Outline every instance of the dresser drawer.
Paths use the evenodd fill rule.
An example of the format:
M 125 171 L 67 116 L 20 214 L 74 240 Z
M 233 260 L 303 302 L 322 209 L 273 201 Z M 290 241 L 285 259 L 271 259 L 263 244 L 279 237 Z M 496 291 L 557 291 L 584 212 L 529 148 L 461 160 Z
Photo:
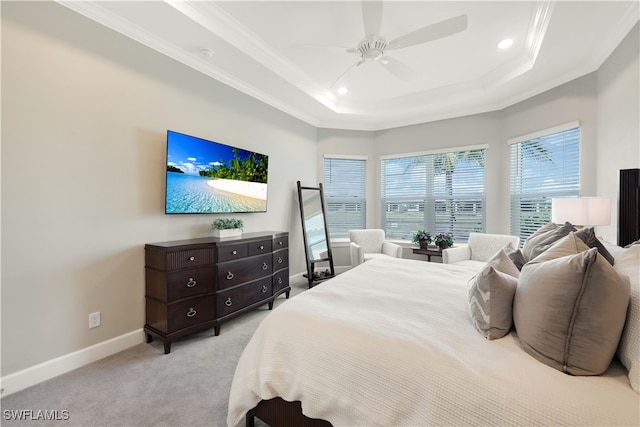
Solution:
M 244 258 L 248 255 L 248 247 L 246 243 L 241 244 L 221 246 L 217 248 L 217 258 L 218 262 L 225 262 L 239 259 Z
M 272 293 L 272 277 L 262 279 L 254 282 L 218 293 L 216 307 L 218 317 L 221 317 L 260 301 L 271 297 Z
M 217 291 L 225 289 L 264 277 L 272 275 L 272 253 L 247 258 L 237 261 L 233 261 L 219 264 L 217 272 Z
M 272 252 L 272 240 L 263 240 L 261 241 L 248 243 L 248 255 L 250 256 L 259 255 Z
M 289 269 L 284 269 L 286 270 L 281 270 L 272 276 L 272 285 L 273 293 L 275 294 L 279 291 L 289 286 Z
M 281 249 L 288 248 L 288 238 L 287 236 L 283 236 L 281 237 L 277 237 L 273 239 L 273 251 Z
M 273 271 L 277 271 L 281 269 L 288 268 L 288 250 L 286 249 L 284 250 L 280 250 L 273 253 Z
M 202 322 L 215 320 L 215 299 L 213 295 L 208 296 L 198 297 L 182 301 L 168 306 L 168 333 L 170 333 Z
M 213 263 L 214 259 L 213 249 L 204 248 L 206 249 L 194 249 L 167 253 L 167 259 L 166 270 L 173 270 L 190 267 L 208 265 Z
M 207 268 L 191 269 L 169 273 L 167 281 L 167 300 L 171 301 L 212 292 L 215 290 L 214 282 L 215 278 L 215 270 L 212 266 Z
M 170 334 L 185 328 L 215 319 L 215 295 L 206 295 L 206 296 L 190 298 L 171 304 L 166 304 L 150 298 L 146 298 L 146 313 L 147 325 L 164 334 Z
M 205 267 L 201 268 L 196 268 L 179 270 L 171 272 L 161 271 L 149 268 L 145 269 L 146 280 L 145 291 L 146 296 L 157 299 L 164 302 L 169 302 L 214 291 L 215 269 L 212 267 Z

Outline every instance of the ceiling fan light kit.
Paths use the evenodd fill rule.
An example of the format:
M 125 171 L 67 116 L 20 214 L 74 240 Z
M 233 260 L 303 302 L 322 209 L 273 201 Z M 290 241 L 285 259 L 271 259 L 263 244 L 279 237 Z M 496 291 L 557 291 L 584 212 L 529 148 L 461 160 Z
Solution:
M 370 39 L 365 39 L 358 45 L 357 50 L 361 55 L 362 61 L 374 61 L 379 60 L 383 56 L 385 48 L 387 47 L 386 41 L 381 38 L 376 38 L 372 43 Z

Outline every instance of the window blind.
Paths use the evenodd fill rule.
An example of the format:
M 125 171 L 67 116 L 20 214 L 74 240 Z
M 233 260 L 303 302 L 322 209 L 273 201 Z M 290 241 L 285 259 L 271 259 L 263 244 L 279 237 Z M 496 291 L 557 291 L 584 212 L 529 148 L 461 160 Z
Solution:
M 569 128 L 523 140 L 511 142 L 510 192 L 511 196 L 511 234 L 520 236 L 522 242 L 540 227 L 551 220 L 551 199 L 555 197 L 579 196 L 579 162 L 580 128 L 574 123 Z
M 434 235 L 440 232 L 452 232 L 456 241 L 466 241 L 470 232 L 475 231 L 481 232 L 485 230 L 485 215 L 486 149 L 479 149 L 382 159 L 381 164 L 381 224 L 388 238 L 411 239 L 418 230 L 424 229 Z
M 352 229 L 361 229 L 366 228 L 366 159 L 354 159 L 326 157 L 324 161 L 324 192 L 327 211 L 327 219 L 330 237 L 348 237 L 348 231 Z

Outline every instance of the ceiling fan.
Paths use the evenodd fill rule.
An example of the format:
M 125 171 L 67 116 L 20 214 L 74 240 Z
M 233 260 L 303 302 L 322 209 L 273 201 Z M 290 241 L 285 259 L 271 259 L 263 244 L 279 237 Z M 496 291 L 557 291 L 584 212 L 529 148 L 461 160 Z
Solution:
M 377 62 L 381 64 L 392 74 L 402 80 L 409 80 L 414 77 L 416 73 L 404 64 L 387 55 L 387 51 L 400 49 L 425 43 L 452 35 L 467 29 L 467 15 L 462 15 L 441 21 L 421 28 L 389 41 L 380 35 L 382 19 L 382 1 L 363 0 L 362 5 L 362 10 L 365 38 L 354 48 L 347 49 L 347 53 L 360 55 L 360 59 L 346 70 L 334 81 L 330 87 L 336 86 L 350 70 L 361 65 L 366 62 Z

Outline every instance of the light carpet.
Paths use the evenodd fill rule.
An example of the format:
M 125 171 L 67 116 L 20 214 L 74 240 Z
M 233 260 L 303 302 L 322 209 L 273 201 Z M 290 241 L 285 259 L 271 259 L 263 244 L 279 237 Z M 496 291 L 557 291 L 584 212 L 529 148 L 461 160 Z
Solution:
M 220 335 L 215 337 L 213 328 L 184 337 L 172 343 L 170 354 L 165 355 L 161 341 L 155 340 L 150 344 L 143 343 L 73 371 L 2 398 L 0 402 L 2 407 L 1 426 L 215 426 L 226 426 L 226 420 L 229 391 L 239 356 L 261 321 L 269 312 L 267 304 L 222 324 Z M 17 420 L 11 414 L 21 410 L 32 412 L 34 418 L 39 411 L 57 411 L 58 418 L 69 418 L 49 421 L 33 419 Z M 291 298 L 308 288 L 305 278 L 292 280 Z M 282 294 L 275 300 L 274 310 L 286 300 Z

